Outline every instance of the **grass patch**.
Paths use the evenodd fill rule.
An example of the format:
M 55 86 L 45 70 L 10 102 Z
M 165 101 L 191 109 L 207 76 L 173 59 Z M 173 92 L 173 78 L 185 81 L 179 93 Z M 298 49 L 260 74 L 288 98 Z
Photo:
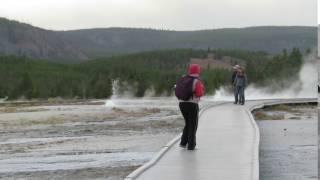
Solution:
M 258 120 L 283 120 L 285 118 L 284 115 L 285 114 L 281 114 L 271 115 L 265 112 L 259 111 L 255 111 L 253 114 L 255 119 Z
M 121 113 L 125 112 L 125 110 L 120 108 L 114 107 L 113 106 L 112 111 L 113 111 L 117 113 Z
M 302 112 L 298 109 L 296 108 L 301 106 L 292 105 L 284 104 L 278 104 L 280 105 L 269 106 L 265 108 L 265 110 L 270 111 L 281 111 L 293 113 L 299 113 Z
M 4 122 L 0 124 L 0 129 L 3 128 L 21 127 L 24 127 L 36 125 L 53 125 L 66 123 L 68 121 L 65 118 L 61 117 L 51 117 L 47 119 L 35 120 L 31 120 L 21 119 L 13 121 L 8 122 Z
M 269 111 L 287 111 L 287 112 L 291 111 L 292 107 L 288 106 L 290 105 L 282 104 L 278 104 L 280 105 L 275 105 L 266 107 L 265 109 Z
M 153 114 L 154 113 L 160 113 L 161 110 L 158 108 L 143 108 L 142 112 L 143 111 L 144 112 Z
M 7 107 L 0 109 L 0 112 L 3 113 L 14 113 L 18 112 L 18 108 L 14 107 Z
M 103 102 L 98 102 L 89 100 L 75 99 L 70 99 L 54 98 L 50 98 L 46 100 L 35 100 L 17 101 L 9 101 L 2 103 L 0 103 L 0 107 L 24 107 L 39 106 L 43 106 L 62 105 L 102 105 L 105 103 Z
M 301 109 L 315 109 L 317 108 L 317 104 L 303 103 L 301 104 L 281 104 L 277 105 L 267 106 L 264 108 L 265 110 L 274 111 L 284 111 L 294 113 L 301 113 Z
M 66 122 L 65 118 L 57 117 L 50 117 L 50 118 L 43 120 L 37 120 L 27 121 L 23 121 L 18 125 L 25 126 L 40 125 L 50 125 L 61 124 Z
M 293 120 L 301 120 L 301 117 L 291 117 L 288 119 Z
M 5 108 L 0 108 L 0 113 L 14 113 L 29 112 L 37 112 L 44 111 L 48 111 L 48 109 L 42 108 L 29 109 L 14 107 L 3 107 Z
M 270 108 L 271 110 L 282 111 L 289 111 L 293 108 L 288 105 L 284 104 L 278 104 L 280 105 L 271 106 Z

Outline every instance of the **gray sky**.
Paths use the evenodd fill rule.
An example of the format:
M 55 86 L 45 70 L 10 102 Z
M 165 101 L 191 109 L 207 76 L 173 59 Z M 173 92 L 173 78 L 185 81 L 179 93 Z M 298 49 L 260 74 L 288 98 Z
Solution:
M 103 27 L 137 27 L 163 29 L 178 30 L 187 30 L 210 29 L 230 27 L 241 27 L 267 25 L 298 25 L 317 26 L 317 0 L 0 0 L 0 16 L 29 23 L 33 25 L 48 29 L 61 30 Z

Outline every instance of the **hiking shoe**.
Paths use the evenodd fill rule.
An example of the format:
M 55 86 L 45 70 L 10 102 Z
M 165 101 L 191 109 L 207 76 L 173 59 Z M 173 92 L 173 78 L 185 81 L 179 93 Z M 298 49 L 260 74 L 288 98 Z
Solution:
M 188 147 L 188 150 L 194 150 L 198 149 L 194 146 L 195 147 Z

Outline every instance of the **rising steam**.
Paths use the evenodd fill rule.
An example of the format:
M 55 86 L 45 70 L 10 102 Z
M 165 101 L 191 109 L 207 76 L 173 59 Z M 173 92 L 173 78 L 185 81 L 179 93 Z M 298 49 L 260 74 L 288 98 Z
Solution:
M 252 99 L 250 100 L 259 99 L 277 99 L 300 98 L 317 98 L 317 81 L 318 83 L 317 59 L 315 53 L 310 53 L 312 54 L 304 58 L 304 63 L 299 73 L 299 77 L 296 81 L 292 83 L 282 90 L 276 91 L 272 89 L 273 85 L 263 88 L 258 88 L 253 84 L 246 88 L 245 93 L 246 99 Z M 228 91 L 226 87 L 221 87 L 215 94 L 211 99 L 216 100 L 222 101 L 227 100 L 229 101 L 234 100 L 233 94 Z
M 310 55 L 304 58 L 304 63 L 300 71 L 297 79 L 293 82 L 288 80 L 286 83 L 289 85 L 285 85 L 285 88 L 279 90 L 278 82 L 270 82 L 269 86 L 263 88 L 255 86 L 255 84 L 252 84 L 245 89 L 245 95 L 247 100 L 264 99 L 279 99 L 302 98 L 317 98 L 318 92 L 317 94 L 318 71 L 317 66 L 318 68 L 317 59 L 315 53 L 311 53 Z M 110 107 L 115 107 L 122 99 L 127 101 L 134 97 L 133 94 L 133 89 L 128 84 L 126 85 L 127 89 L 121 90 L 119 80 L 114 80 L 112 84 L 112 97 L 106 101 L 105 106 Z M 233 93 L 230 91 L 228 87 L 222 87 L 217 90 L 214 96 L 209 96 L 202 98 L 208 101 L 233 101 L 234 99 Z M 154 97 L 154 91 L 150 89 L 146 91 L 144 98 L 149 98 Z M 161 99 L 165 98 L 163 96 Z

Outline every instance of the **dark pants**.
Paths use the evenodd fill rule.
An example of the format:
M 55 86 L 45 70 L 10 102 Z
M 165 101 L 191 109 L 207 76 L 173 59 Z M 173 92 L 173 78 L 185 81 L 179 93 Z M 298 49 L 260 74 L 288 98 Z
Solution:
M 237 91 L 237 87 L 233 85 L 234 96 L 235 98 L 235 103 L 238 103 L 238 98 Z
M 238 100 L 240 104 L 244 104 L 245 102 L 244 87 L 245 86 L 236 86 L 235 89 L 235 103 L 238 103 Z
M 180 145 L 184 146 L 188 144 L 188 149 L 194 149 L 194 148 L 196 145 L 196 134 L 198 123 L 198 118 L 199 108 L 198 104 L 194 103 L 186 102 L 180 102 L 179 105 L 180 109 L 185 121 L 185 125 L 181 139 Z

